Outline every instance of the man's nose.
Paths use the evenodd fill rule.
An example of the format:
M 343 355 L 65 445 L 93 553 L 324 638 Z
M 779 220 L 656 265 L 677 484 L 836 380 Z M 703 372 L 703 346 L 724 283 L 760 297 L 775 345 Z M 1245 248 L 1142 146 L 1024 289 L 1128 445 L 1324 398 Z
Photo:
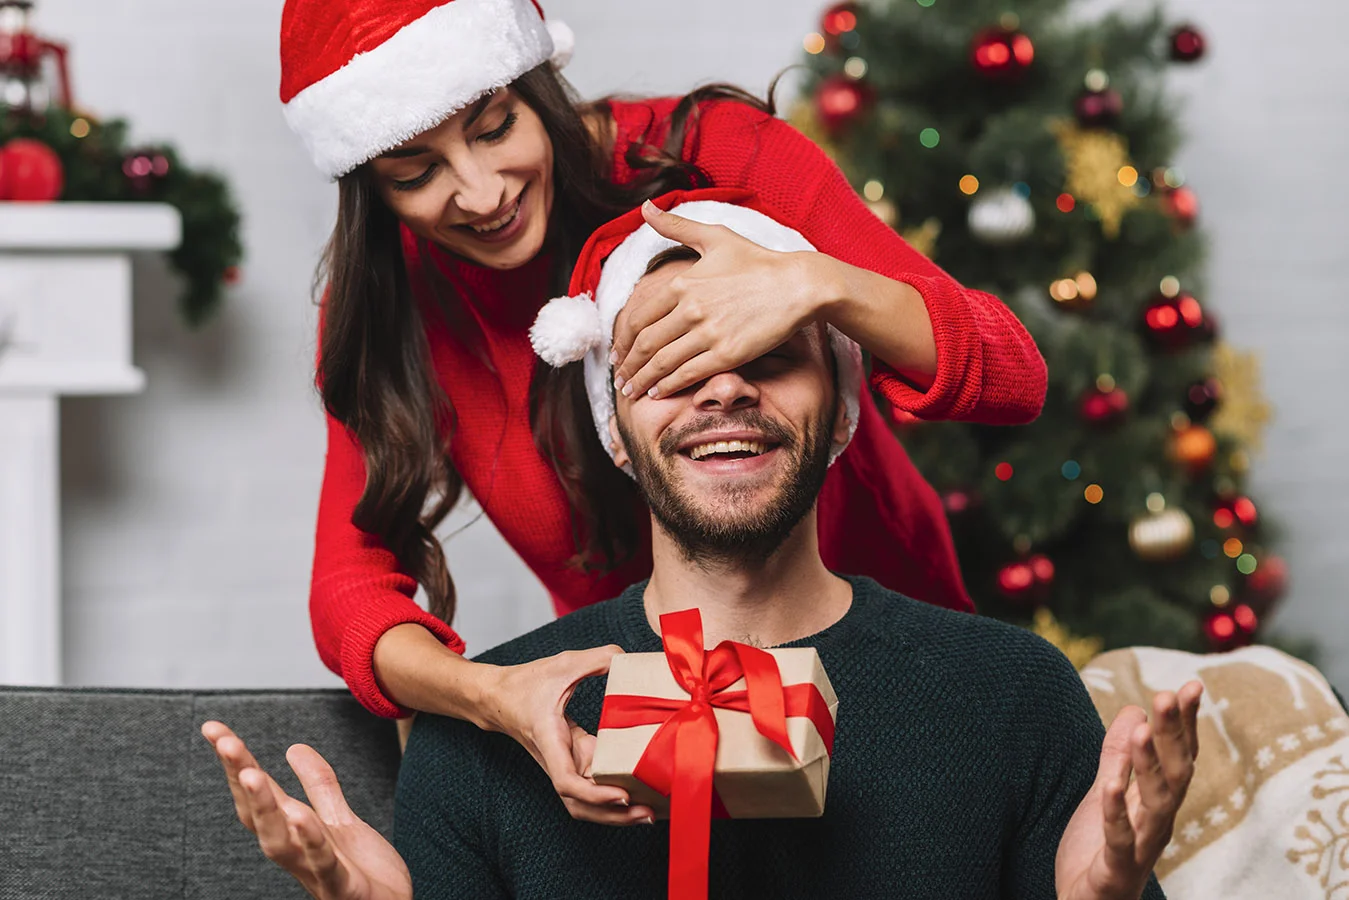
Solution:
M 699 410 L 728 412 L 758 405 L 760 396 L 757 386 L 752 382 L 747 380 L 737 371 L 719 373 L 709 378 L 697 387 L 694 399 L 695 404 Z

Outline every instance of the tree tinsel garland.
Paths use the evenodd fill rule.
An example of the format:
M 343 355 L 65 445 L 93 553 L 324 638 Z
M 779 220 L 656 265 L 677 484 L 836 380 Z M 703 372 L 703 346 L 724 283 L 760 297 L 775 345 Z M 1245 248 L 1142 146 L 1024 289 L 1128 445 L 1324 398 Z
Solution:
M 61 201 L 116 202 L 161 202 L 175 206 L 182 218 L 182 242 L 168 257 L 172 266 L 186 282 L 178 303 L 185 322 L 194 327 L 206 321 L 219 306 L 223 285 L 232 279 L 243 256 L 239 235 L 240 216 L 226 181 L 214 173 L 195 171 L 183 164 L 172 146 L 127 146 L 127 123 L 120 119 L 99 120 L 91 116 L 53 107 L 39 115 L 0 112 L 0 146 L 16 138 L 34 138 L 55 150 L 65 169 L 65 186 Z M 135 180 L 123 170 L 128 157 L 144 153 L 160 156 L 168 163 L 163 173 Z

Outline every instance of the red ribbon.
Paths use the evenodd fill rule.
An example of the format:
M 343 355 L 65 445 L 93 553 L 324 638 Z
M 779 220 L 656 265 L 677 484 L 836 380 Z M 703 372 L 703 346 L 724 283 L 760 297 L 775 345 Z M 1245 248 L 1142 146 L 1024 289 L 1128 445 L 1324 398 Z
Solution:
M 674 900 L 706 900 L 714 768 L 719 733 L 714 707 L 749 713 L 758 731 L 796 759 L 786 731 L 786 717 L 808 716 L 818 730 L 827 752 L 832 753 L 834 722 L 823 697 L 813 683 L 784 686 L 773 654 L 741 643 L 724 641 L 711 651 L 704 650 L 700 611 L 691 609 L 660 616 L 664 652 L 676 682 L 690 695 L 686 700 L 627 695 L 606 695 L 598 727 L 619 728 L 660 724 L 634 770 L 634 776 L 670 800 L 669 896 Z M 743 677 L 747 685 L 743 691 L 726 690 Z

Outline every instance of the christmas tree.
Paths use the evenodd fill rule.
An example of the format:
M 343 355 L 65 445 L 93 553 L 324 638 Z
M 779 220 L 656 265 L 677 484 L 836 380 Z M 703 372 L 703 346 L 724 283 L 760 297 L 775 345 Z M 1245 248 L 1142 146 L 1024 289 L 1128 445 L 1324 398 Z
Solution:
M 1114 14 L 1092 22 L 1069 16 L 1071 0 L 880 0 L 831 6 L 804 43 L 810 75 L 791 120 L 835 158 L 877 214 L 964 284 L 1002 297 L 1032 332 L 1049 366 L 1045 411 L 1035 423 L 1018 429 L 916 421 L 897 412 L 895 428 L 921 470 L 944 497 L 967 584 L 981 612 L 1034 628 L 1075 649 L 1079 664 L 1096 648 L 1147 645 L 1194 651 L 1221 650 L 1266 637 L 1262 623 L 1285 588 L 1286 567 L 1268 548 L 1270 529 L 1244 487 L 1267 411 L 1259 393 L 1256 361 L 1222 344 L 1202 278 L 1203 248 L 1196 195 L 1173 162 L 1179 141 L 1177 105 L 1164 88 L 1170 67 L 1198 63 L 1204 52 L 1204 36 L 1192 26 L 1169 23 L 1161 10 L 1137 18 Z

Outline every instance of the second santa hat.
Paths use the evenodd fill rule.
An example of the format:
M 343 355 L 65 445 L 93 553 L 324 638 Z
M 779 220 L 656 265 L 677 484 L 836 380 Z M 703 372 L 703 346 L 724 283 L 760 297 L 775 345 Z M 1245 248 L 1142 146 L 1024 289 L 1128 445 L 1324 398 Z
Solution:
M 541 309 L 530 332 L 531 343 L 541 359 L 555 367 L 583 360 L 587 393 L 600 442 L 612 456 L 608 423 L 614 411 L 611 367 L 608 360 L 616 317 L 629 299 L 652 257 L 678 244 L 655 231 L 636 209 L 600 227 L 587 241 L 574 268 L 567 297 L 553 299 Z M 722 225 L 760 246 L 782 252 L 816 250 L 800 233 L 774 219 L 751 191 L 714 188 L 672 192 L 652 201 L 660 208 L 700 223 Z M 827 327 L 837 366 L 837 388 L 849 419 L 849 440 L 856 429 L 864 371 L 860 347 L 832 326 Z M 833 447 L 831 462 L 845 449 L 844 445 Z
M 320 170 L 334 179 L 442 121 L 488 92 L 504 86 L 550 58 L 560 68 L 569 60 L 573 39 L 565 24 L 545 20 L 538 0 L 286 0 L 281 23 L 281 98 L 287 122 L 306 144 Z

